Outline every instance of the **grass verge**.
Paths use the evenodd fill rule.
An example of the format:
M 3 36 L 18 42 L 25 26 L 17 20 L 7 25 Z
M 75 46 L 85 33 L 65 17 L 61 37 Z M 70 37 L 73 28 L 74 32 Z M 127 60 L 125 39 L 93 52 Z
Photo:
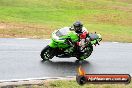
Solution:
M 103 37 L 103 41 L 109 41 L 128 42 L 132 42 L 132 1 L 130 0 L 71 0 L 55 0 L 57 1 L 51 0 L 21 0 L 23 1 L 17 0 L 0 0 L 0 37 L 3 38 L 10 38 L 10 37 L 14 38 L 18 37 L 37 38 L 50 38 L 50 34 L 56 29 L 66 26 L 71 26 L 73 22 L 77 20 L 81 20 L 89 31 L 90 32 L 95 32 L 101 33 Z

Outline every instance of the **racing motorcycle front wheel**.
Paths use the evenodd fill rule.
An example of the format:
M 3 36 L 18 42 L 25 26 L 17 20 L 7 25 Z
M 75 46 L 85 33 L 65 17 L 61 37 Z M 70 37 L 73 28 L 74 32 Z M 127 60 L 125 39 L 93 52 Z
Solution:
M 93 46 L 91 45 L 85 48 L 85 52 L 82 54 L 77 55 L 76 58 L 79 60 L 83 60 L 87 58 L 91 55 L 93 50 Z
M 52 48 L 48 45 L 42 50 L 40 55 L 43 60 L 48 60 L 53 58 L 54 56 L 54 52 L 53 48 Z

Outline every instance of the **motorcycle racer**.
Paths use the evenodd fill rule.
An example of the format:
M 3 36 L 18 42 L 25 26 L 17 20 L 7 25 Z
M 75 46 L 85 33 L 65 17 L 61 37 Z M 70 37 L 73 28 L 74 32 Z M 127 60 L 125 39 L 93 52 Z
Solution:
M 78 49 L 80 53 L 85 51 L 83 51 L 83 47 L 85 47 L 86 42 L 89 42 L 95 39 L 96 39 L 100 38 L 99 39 L 101 38 L 102 40 L 101 36 L 102 35 L 96 34 L 96 31 L 93 35 L 93 33 L 89 33 L 87 29 L 84 27 L 83 28 L 83 24 L 79 21 L 76 21 L 73 25 L 73 29 L 71 30 L 74 30 L 77 34 L 79 38 L 79 41 L 77 43 Z M 99 45 L 98 41 L 97 40 L 95 44 L 95 47 L 97 43 Z M 100 40 L 100 41 L 101 41 L 101 40 Z
M 83 27 L 83 25 L 80 21 L 76 21 L 73 25 L 73 29 L 77 34 L 79 38 L 79 42 L 78 40 L 77 44 L 79 52 L 83 52 L 83 50 L 82 50 L 84 46 L 85 43 L 88 42 L 89 42 L 89 36 L 88 38 L 89 34 L 89 33 L 85 27 Z

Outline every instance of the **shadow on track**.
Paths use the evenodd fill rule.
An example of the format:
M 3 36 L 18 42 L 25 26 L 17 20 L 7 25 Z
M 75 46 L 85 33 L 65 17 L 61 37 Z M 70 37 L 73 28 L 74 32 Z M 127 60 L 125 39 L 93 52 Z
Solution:
M 84 69 L 91 66 L 90 62 L 85 60 L 83 61 L 75 60 L 74 62 L 66 61 L 65 62 L 59 61 L 51 61 L 53 60 L 43 61 L 42 59 L 41 64 L 42 64 L 50 67 L 54 69 L 66 70 L 73 71 L 75 73 L 80 65 L 81 66 L 84 68 Z
M 78 66 L 79 65 L 90 64 L 89 61 L 83 60 L 84 61 L 75 60 L 75 62 L 71 62 L 67 61 L 64 62 L 60 61 L 62 62 L 58 61 L 60 62 L 55 61 L 55 62 L 51 60 L 47 60 L 47 61 L 42 60 L 41 63 L 46 64 L 50 64 L 54 65 L 52 64 L 59 65 L 74 65 Z

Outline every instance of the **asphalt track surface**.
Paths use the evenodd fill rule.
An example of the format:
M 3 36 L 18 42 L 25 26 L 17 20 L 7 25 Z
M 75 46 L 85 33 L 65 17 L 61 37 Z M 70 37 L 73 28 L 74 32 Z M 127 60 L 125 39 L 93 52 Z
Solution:
M 43 48 L 50 42 L 49 40 L 35 39 L 21 39 L 4 38 L 0 38 L 0 81 L 3 80 L 23 79 L 33 78 L 52 77 L 57 77 L 74 76 L 78 73 L 76 73 L 78 66 L 80 66 L 81 65 L 85 70 L 88 73 L 97 73 L 95 74 L 102 73 L 125 73 L 132 74 L 132 43 L 125 43 L 107 42 L 103 42 L 98 46 L 94 47 L 94 50 L 91 56 L 84 61 L 82 62 L 78 62 L 76 58 L 72 57 L 73 58 L 60 58 L 54 57 L 52 60 L 44 62 L 40 57 L 40 53 Z

